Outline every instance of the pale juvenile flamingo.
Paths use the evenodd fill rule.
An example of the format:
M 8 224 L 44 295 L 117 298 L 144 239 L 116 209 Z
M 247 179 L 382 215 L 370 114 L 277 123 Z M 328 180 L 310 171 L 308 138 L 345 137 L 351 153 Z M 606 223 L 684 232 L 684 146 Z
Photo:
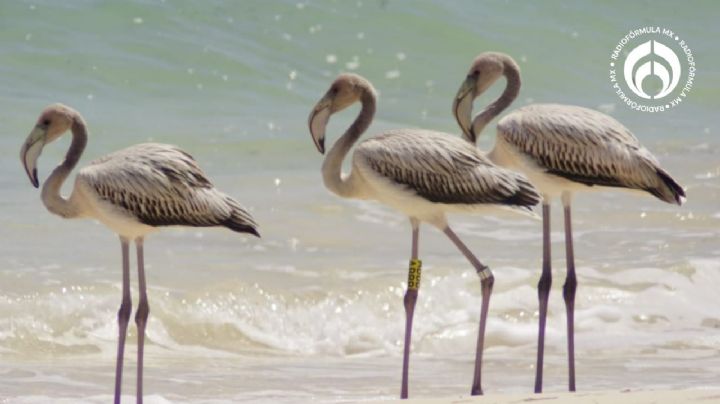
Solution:
M 65 218 L 77 218 L 84 217 L 97 219 L 119 235 L 121 243 L 123 269 L 122 286 L 122 302 L 118 313 L 119 339 L 117 355 L 114 402 L 120 403 L 125 338 L 131 310 L 129 262 L 129 242 L 135 241 L 137 254 L 139 294 L 140 299 L 135 318 L 138 330 L 137 375 L 137 402 L 142 403 L 144 338 L 149 309 L 146 291 L 143 252 L 143 241 L 145 236 L 163 226 L 180 225 L 201 227 L 210 226 L 223 226 L 237 232 L 244 232 L 259 236 L 256 223 L 250 215 L 237 201 L 215 189 L 191 156 L 174 146 L 152 143 L 138 144 L 97 159 L 79 171 L 69 198 L 65 199 L 60 193 L 62 185 L 79 160 L 87 143 L 86 123 L 76 110 L 61 104 L 54 104 L 43 110 L 35 126 L 22 147 L 20 157 L 32 184 L 38 188 L 37 161 L 44 146 L 54 141 L 70 129 L 72 133 L 72 142 L 63 162 L 54 169 L 42 188 L 42 201 L 50 212 Z
M 472 145 L 462 139 L 448 134 L 416 129 L 391 130 L 364 141 L 355 148 L 352 159 L 352 170 L 349 175 L 343 175 L 341 169 L 344 158 L 372 121 L 376 107 L 375 88 L 365 79 L 355 74 L 343 74 L 338 77 L 309 115 L 309 128 L 317 149 L 324 154 L 325 129 L 331 114 L 338 112 L 359 101 L 362 105 L 359 115 L 346 132 L 335 143 L 324 160 L 322 171 L 325 186 L 340 197 L 377 200 L 409 216 L 412 228 L 412 245 L 408 285 L 404 299 L 406 322 L 401 392 L 401 398 L 407 398 L 409 355 L 413 315 L 419 286 L 421 262 L 418 258 L 418 239 L 420 222 L 425 222 L 443 231 L 475 268 L 481 280 L 482 300 L 472 394 L 482 394 L 481 381 L 481 370 L 485 325 L 494 278 L 489 268 L 478 260 L 447 224 L 446 213 L 481 211 L 488 208 L 499 207 L 526 212 L 540 201 L 539 195 L 524 176 L 496 166 Z
M 647 192 L 665 202 L 682 205 L 685 195 L 683 188 L 659 165 L 658 161 L 627 128 L 611 117 L 594 110 L 570 105 L 544 104 L 531 104 L 512 112 L 498 122 L 496 146 L 487 156 L 496 164 L 521 171 L 527 175 L 543 196 L 543 249 L 542 272 L 538 285 L 539 303 L 539 324 L 535 392 L 542 392 L 544 341 L 548 299 L 551 283 L 550 220 L 550 204 L 553 198 L 561 198 L 564 208 L 567 273 L 563 294 L 566 306 L 569 373 L 569 391 L 575 391 L 574 330 L 574 306 L 577 283 L 575 270 L 571 221 L 571 198 L 573 193 L 610 187 Z M 454 101 L 453 111 L 466 139 L 473 143 L 486 125 L 510 105 L 517 96 L 521 85 L 519 67 L 511 57 L 503 53 L 486 52 L 476 58 Z M 502 94 L 471 121 L 472 105 L 474 100 L 502 76 L 506 76 L 507 84 Z

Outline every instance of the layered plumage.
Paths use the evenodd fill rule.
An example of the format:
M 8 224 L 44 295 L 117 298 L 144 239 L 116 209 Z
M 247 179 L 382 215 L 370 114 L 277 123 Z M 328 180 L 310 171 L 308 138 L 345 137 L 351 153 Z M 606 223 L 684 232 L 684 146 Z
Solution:
M 197 226 L 224 226 L 238 232 L 247 232 L 257 235 L 256 224 L 252 217 L 237 201 L 217 190 L 201 170 L 191 155 L 174 146 L 154 143 L 136 144 L 93 161 L 78 172 L 77 181 L 95 193 L 97 198 L 114 206 L 129 219 L 135 219 L 140 223 L 150 226 L 167 226 L 174 225 Z
M 355 150 L 354 161 L 357 167 L 365 173 L 369 168 L 374 173 L 402 186 L 402 189 L 434 203 L 454 205 L 498 204 L 514 208 L 530 208 L 539 202 L 539 197 L 534 188 L 524 176 L 497 166 L 475 148 L 458 138 L 448 134 L 416 129 L 411 130 L 391 130 L 362 142 Z
M 528 158 L 547 174 L 554 175 L 589 186 L 595 185 L 626 188 L 647 191 L 665 202 L 681 204 L 686 192 L 659 165 L 657 160 L 628 129 L 612 117 L 590 109 L 574 106 L 550 104 L 534 104 L 515 110 L 498 122 L 498 142 L 506 142 L 523 157 Z

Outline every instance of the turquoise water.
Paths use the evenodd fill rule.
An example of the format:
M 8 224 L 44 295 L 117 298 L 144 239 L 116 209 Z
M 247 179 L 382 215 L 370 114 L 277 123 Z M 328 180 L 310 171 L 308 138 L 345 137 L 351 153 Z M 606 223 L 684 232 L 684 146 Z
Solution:
M 338 72 L 353 71 L 370 78 L 381 95 L 372 132 L 399 127 L 420 127 L 458 133 L 449 106 L 475 55 L 493 49 L 511 54 L 522 68 L 523 88 L 512 109 L 533 102 L 571 103 L 605 111 L 628 126 L 688 190 L 688 203 L 680 208 L 645 197 L 615 193 L 578 195 L 575 216 L 576 253 L 580 282 L 577 308 L 578 387 L 583 390 L 634 387 L 696 387 L 716 384 L 720 369 L 717 292 L 719 278 L 720 168 L 717 116 L 720 85 L 717 17 L 720 7 L 714 2 L 574 2 L 307 1 L 188 2 L 168 1 L 123 2 L 77 1 L 0 2 L 0 188 L 0 235 L 0 398 L 15 402 L 47 402 L 49 397 L 105 403 L 111 390 L 116 333 L 115 314 L 119 303 L 120 257 L 116 236 L 93 221 L 65 221 L 46 212 L 18 162 L 18 149 L 44 105 L 60 101 L 81 111 L 92 133 L 82 164 L 113 150 L 148 140 L 176 144 L 191 152 L 219 188 L 243 201 L 261 224 L 262 240 L 211 229 L 171 229 L 149 238 L 146 244 L 151 309 L 145 390 L 155 402 L 282 401 L 350 401 L 396 396 L 399 385 L 403 316 L 401 299 L 410 239 L 407 219 L 374 203 L 340 200 L 323 189 L 319 172 L 321 160 L 307 132 L 307 114 Z M 497 278 L 488 327 L 486 391 L 529 391 L 532 386 L 537 282 L 540 252 L 539 223 L 525 218 L 451 217 L 459 236 L 494 270 Z M 426 267 L 416 320 L 411 391 L 426 396 L 463 394 L 470 384 L 480 289 L 471 267 L 436 230 L 423 229 L 420 252 Z M 690 43 L 698 65 L 694 89 L 680 107 L 661 114 L 638 113 L 623 106 L 609 84 L 607 66 L 614 45 L 631 29 L 652 24 L 670 27 Z M 548 330 L 547 389 L 564 389 L 564 312 L 560 290 L 564 273 L 561 222 L 554 219 L 554 285 Z M 64 139 L 46 148 L 38 164 L 41 182 L 62 157 L 69 140 Z M 331 119 L 328 143 L 350 123 L 357 108 Z M 126 374 L 133 375 L 134 330 L 131 326 Z M 500 83 L 475 104 L 487 103 L 502 90 Z M 487 129 L 479 147 L 489 150 L 495 139 Z

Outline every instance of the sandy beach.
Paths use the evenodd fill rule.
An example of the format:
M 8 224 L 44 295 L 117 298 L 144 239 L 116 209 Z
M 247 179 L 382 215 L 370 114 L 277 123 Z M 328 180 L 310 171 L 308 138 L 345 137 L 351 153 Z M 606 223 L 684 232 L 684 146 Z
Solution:
M 623 391 L 603 391 L 593 392 L 526 394 L 490 394 L 479 397 L 458 397 L 428 398 L 404 400 L 383 401 L 384 403 L 429 404 L 462 404 L 466 403 L 499 404 L 519 404 L 523 403 L 536 404 L 683 404 L 698 403 L 709 404 L 720 403 L 720 390 L 670 390 L 636 391 L 627 390 Z

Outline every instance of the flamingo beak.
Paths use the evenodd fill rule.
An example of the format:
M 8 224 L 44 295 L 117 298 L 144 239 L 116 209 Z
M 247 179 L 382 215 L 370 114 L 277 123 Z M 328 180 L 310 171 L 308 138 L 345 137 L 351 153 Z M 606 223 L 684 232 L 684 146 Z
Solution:
M 331 108 L 332 102 L 327 97 L 323 97 L 318 103 L 312 111 L 309 117 L 309 126 L 310 132 L 316 147 L 321 154 L 324 154 L 325 148 L 324 144 L 325 140 L 325 130 L 331 114 Z
M 38 125 L 32 131 L 27 138 L 20 151 L 20 158 L 23 165 L 32 185 L 37 188 L 39 187 L 39 182 L 37 172 L 37 160 L 39 157 L 45 144 L 47 132 L 47 128 L 42 126 Z
M 472 106 L 475 95 L 475 91 L 477 84 L 477 76 L 469 76 L 462 84 L 457 93 L 453 103 L 453 113 L 466 139 L 475 144 L 476 136 L 473 130 L 471 120 Z

